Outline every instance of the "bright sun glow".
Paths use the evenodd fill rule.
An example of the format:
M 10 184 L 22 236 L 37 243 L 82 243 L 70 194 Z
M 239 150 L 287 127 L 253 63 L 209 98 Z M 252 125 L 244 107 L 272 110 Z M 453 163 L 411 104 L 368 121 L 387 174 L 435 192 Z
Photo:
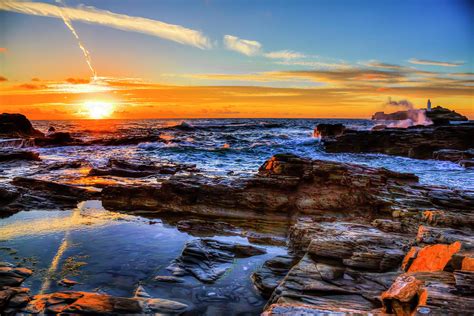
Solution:
M 114 108 L 113 104 L 107 102 L 99 101 L 88 101 L 84 103 L 84 106 L 87 116 L 92 119 L 102 119 L 110 117 L 113 112 Z

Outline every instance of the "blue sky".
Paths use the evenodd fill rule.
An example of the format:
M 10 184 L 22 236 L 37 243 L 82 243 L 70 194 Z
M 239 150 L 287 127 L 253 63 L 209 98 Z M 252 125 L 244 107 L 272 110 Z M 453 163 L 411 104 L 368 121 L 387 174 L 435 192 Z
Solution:
M 354 63 L 372 60 L 409 66 L 408 59 L 413 58 L 440 61 L 464 62 L 456 71 L 472 71 L 474 23 L 472 5 L 467 1 L 416 0 L 406 1 L 352 1 L 348 0 L 302 1 L 148 1 L 141 0 L 129 1 L 69 1 L 65 4 L 70 7 L 81 5 L 91 6 L 116 13 L 148 18 L 200 31 L 207 36 L 214 45 L 213 49 L 203 50 L 144 34 L 119 30 L 99 25 L 73 22 L 84 43 L 91 52 L 99 72 L 108 75 L 135 75 L 157 80 L 162 74 L 175 73 L 217 72 L 232 73 L 309 68 L 302 66 L 287 67 L 258 56 L 252 58 L 223 48 L 222 37 L 227 34 L 259 42 L 265 51 L 289 50 L 312 56 L 304 60 L 331 63 Z M 2 26 L 0 46 L 7 46 L 12 52 L 10 65 L 4 65 L 9 73 L 15 72 L 19 77 L 23 73 L 20 64 L 33 58 L 41 60 L 44 65 L 27 65 L 40 76 L 47 69 L 53 67 L 55 61 L 83 63 L 81 53 L 77 48 L 74 39 L 60 19 L 0 11 Z M 49 72 L 46 76 L 65 76 L 66 69 Z M 420 68 L 428 70 L 453 70 L 423 64 Z M 125 67 L 118 70 L 108 63 L 110 58 Z
M 42 89 L 50 93 L 57 82 L 70 78 L 80 78 L 71 82 L 81 82 L 94 76 L 86 62 L 85 53 L 79 48 L 78 41 L 66 25 L 69 20 L 90 56 L 95 73 L 108 84 L 127 81 L 136 88 L 137 81 L 166 85 L 195 86 L 252 87 L 250 92 L 226 92 L 217 97 L 221 105 L 227 102 L 240 103 L 248 109 L 258 106 L 264 107 L 270 95 L 278 96 L 283 116 L 285 104 L 298 104 L 307 107 L 304 113 L 313 113 L 310 107 L 330 104 L 340 107 L 337 113 L 343 113 L 346 106 L 359 115 L 378 109 L 387 97 L 412 100 L 417 105 L 426 104 L 426 98 L 430 97 L 443 104 L 451 104 L 473 116 L 474 1 L 458 0 L 366 0 L 260 1 L 108 0 L 76 0 L 36 1 L 4 0 L 0 3 L 0 83 L 18 95 L 17 89 L 28 89 L 32 94 Z M 256 92 L 258 87 L 285 89 L 313 89 L 310 95 L 303 91 Z M 147 103 L 160 102 L 159 93 L 155 91 L 155 100 L 148 96 Z M 240 96 L 242 100 L 226 99 L 225 95 Z M 248 103 L 248 93 L 260 96 Z M 22 102 L 11 99 L 11 106 Z M 203 90 L 203 103 L 207 99 Z M 360 107 L 356 112 L 354 104 Z

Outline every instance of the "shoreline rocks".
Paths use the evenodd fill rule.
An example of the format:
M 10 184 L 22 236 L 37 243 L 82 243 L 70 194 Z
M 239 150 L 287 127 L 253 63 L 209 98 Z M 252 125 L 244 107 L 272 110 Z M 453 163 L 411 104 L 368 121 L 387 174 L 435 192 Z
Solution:
M 324 135 L 325 126 L 320 132 L 316 126 L 316 132 L 320 134 L 325 148 L 327 152 L 334 153 L 348 152 L 355 153 L 380 153 L 384 154 L 402 156 L 419 159 L 433 159 L 435 156 L 444 157 L 438 153 L 442 150 L 448 150 L 467 151 L 474 148 L 474 124 L 468 123 L 463 124 L 428 127 L 421 127 L 417 126 L 405 129 L 391 128 L 367 131 L 345 130 L 341 135 L 334 137 L 332 134 Z
M 16 114 L 2 113 L 0 116 L 0 138 L 6 138 L 29 137 L 42 137 L 45 135 L 37 130 L 33 128 L 32 124 L 24 115 L 20 114 Z

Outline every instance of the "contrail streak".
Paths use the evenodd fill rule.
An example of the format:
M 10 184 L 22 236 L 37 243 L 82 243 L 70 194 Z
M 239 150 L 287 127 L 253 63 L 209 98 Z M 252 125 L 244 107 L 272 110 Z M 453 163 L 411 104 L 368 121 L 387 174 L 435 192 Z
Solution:
M 65 24 L 69 29 L 72 33 L 76 39 L 81 50 L 82 50 L 84 57 L 85 55 L 86 62 L 92 73 L 94 81 L 95 80 L 97 79 L 97 74 L 92 64 L 92 60 L 89 52 L 82 42 L 79 36 L 73 26 L 70 19 L 69 18 L 63 10 L 59 7 L 58 6 L 60 15 Z M 61 0 L 56 0 L 57 3 L 62 4 L 63 4 Z

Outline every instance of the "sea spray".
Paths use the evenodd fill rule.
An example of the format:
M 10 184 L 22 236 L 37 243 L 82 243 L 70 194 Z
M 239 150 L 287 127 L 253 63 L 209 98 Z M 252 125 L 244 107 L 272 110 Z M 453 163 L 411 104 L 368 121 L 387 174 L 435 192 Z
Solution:
M 65 24 L 72 33 L 73 35 L 76 39 L 80 48 L 81 49 L 86 60 L 86 62 L 92 73 L 93 78 L 94 82 L 97 78 L 97 74 L 92 64 L 92 60 L 89 52 L 82 42 L 79 36 L 73 26 L 70 19 L 67 15 L 62 8 L 59 7 L 59 11 L 62 18 Z M 64 5 L 64 3 L 60 0 L 56 0 L 56 2 L 62 5 Z

